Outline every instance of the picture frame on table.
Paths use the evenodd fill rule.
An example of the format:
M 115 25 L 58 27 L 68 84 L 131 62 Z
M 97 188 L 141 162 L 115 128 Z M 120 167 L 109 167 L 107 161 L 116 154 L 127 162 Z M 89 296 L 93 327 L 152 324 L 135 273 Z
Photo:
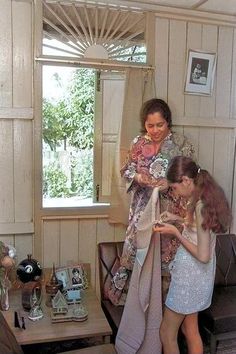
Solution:
M 59 268 L 56 271 L 56 276 L 58 280 L 62 281 L 63 285 L 63 290 L 76 289 L 86 289 L 88 286 L 88 282 L 87 275 L 84 268 L 81 264 L 76 264 L 71 266 Z
M 196 50 L 192 50 L 190 49 L 188 53 L 187 63 L 186 70 L 185 79 L 184 94 L 190 94 L 208 96 L 212 95 L 216 65 L 216 53 L 209 53 Z

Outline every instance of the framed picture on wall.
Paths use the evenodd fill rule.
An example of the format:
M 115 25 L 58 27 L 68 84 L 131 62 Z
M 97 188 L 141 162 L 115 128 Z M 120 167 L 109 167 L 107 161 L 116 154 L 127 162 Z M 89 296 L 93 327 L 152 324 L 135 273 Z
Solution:
M 215 72 L 216 64 L 216 53 L 209 53 L 193 50 L 189 50 L 187 61 L 186 75 L 184 92 L 187 94 L 204 95 L 211 95 L 212 93 Z

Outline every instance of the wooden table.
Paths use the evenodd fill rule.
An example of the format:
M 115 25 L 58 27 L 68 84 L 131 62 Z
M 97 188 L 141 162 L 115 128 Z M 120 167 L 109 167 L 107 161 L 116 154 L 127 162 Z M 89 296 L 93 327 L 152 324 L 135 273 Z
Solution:
M 50 308 L 45 305 L 45 295 L 41 305 L 43 310 L 44 316 L 42 319 L 34 322 L 28 319 L 28 312 L 23 311 L 21 304 L 21 290 L 14 290 L 10 292 L 10 309 L 7 311 L 2 311 L 4 316 L 12 330 L 19 344 L 22 345 L 60 341 L 96 337 L 102 337 L 104 342 L 106 343 L 110 342 L 110 337 L 112 331 L 101 308 L 100 304 L 93 290 L 91 289 L 85 291 L 85 303 L 88 310 L 88 319 L 83 322 L 75 322 L 51 323 L 50 312 Z M 14 311 L 20 311 L 22 316 L 24 316 L 26 329 L 25 330 L 14 327 Z

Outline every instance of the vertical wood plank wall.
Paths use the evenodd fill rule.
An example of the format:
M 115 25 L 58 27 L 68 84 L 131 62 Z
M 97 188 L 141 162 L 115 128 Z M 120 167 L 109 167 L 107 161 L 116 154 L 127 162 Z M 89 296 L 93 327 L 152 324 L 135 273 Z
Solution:
M 7 243 L 14 245 L 17 248 L 18 258 L 21 259 L 28 253 L 32 253 L 33 247 L 33 106 L 32 102 L 33 60 L 33 43 L 32 4 L 29 2 L 25 2 L 6 0 L 0 0 L 1 15 L 0 16 L 0 60 L 0 239 Z
M 229 199 L 235 204 L 235 198 L 232 194 L 232 184 L 236 189 L 236 182 L 232 180 L 235 167 L 234 158 L 236 106 L 236 36 L 234 27 L 194 22 L 162 17 L 157 14 L 156 21 L 156 36 L 155 51 L 157 95 L 168 101 L 173 113 L 174 129 L 184 132 L 195 145 L 197 157 L 201 166 L 209 169 L 223 187 Z M 0 239 L 16 246 L 19 260 L 23 259 L 27 253 L 34 252 L 34 239 L 39 235 L 34 235 L 33 178 L 34 171 L 33 152 L 34 127 L 33 86 L 33 30 L 32 3 L 28 1 L 0 0 L 1 13 L 0 18 L 0 172 Z M 80 217 L 69 218 L 42 219 L 42 235 L 43 265 L 51 268 L 53 261 L 57 265 L 62 265 L 71 260 L 91 263 L 91 282 L 98 292 L 98 272 L 96 252 L 97 242 L 123 239 L 125 230 L 120 226 L 110 225 L 105 218 L 84 218 Z M 189 48 L 217 52 L 217 68 L 213 93 L 211 97 L 183 95 L 183 87 L 187 52 Z

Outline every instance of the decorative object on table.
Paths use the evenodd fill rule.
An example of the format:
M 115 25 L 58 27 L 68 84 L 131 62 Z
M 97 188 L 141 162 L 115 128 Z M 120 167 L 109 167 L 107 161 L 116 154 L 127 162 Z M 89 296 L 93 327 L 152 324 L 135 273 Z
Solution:
M 22 283 L 26 283 L 32 281 L 39 281 L 42 274 L 42 268 L 39 262 L 35 259 L 33 259 L 31 254 L 28 254 L 26 259 L 22 260 L 17 267 L 17 274 Z
M 68 305 L 66 300 L 63 294 L 58 290 L 57 294 L 55 296 L 52 300 L 52 314 L 54 315 L 58 315 L 67 314 L 68 310 Z
M 46 283 L 45 287 L 47 296 L 46 303 L 47 306 L 50 307 L 52 306 L 52 299 L 58 292 L 58 290 L 62 290 L 63 288 L 63 283 L 60 279 L 59 281 L 56 276 L 55 266 L 53 263 L 53 267 L 51 277 L 49 281 L 49 282 Z
M 61 294 L 57 300 L 57 304 L 54 304 L 51 313 L 51 319 L 52 323 L 62 322 L 75 321 L 79 321 L 79 322 L 87 320 L 88 316 L 88 312 L 86 306 L 82 304 L 76 305 L 71 305 L 67 307 L 67 313 L 66 310 L 66 302 L 64 303 L 61 302 Z
M 14 327 L 17 328 L 21 328 L 20 325 L 19 321 L 19 317 L 17 311 L 15 311 L 14 314 Z
M 63 290 L 74 289 L 84 289 L 88 288 L 88 280 L 86 272 L 83 266 L 83 264 L 75 264 L 77 265 L 67 266 L 69 267 L 58 268 L 56 271 L 56 275 L 57 279 L 62 281 L 63 285 Z
M 184 91 L 186 94 L 205 95 L 211 95 L 212 93 L 215 72 L 216 64 L 216 53 L 211 53 L 203 52 L 199 50 L 189 50 L 187 62 L 185 85 Z
M 34 287 L 33 293 L 30 299 L 31 303 L 31 308 L 28 317 L 30 320 L 35 321 L 41 319 L 43 316 L 43 312 L 40 305 L 41 303 L 41 289 L 40 287 L 40 292 L 36 291 L 39 289 L 35 288 Z
M 14 266 L 15 264 L 16 251 L 14 247 L 6 244 L 1 241 L 0 242 L 0 306 L 1 310 L 8 310 L 9 308 L 9 300 L 8 293 L 11 286 L 11 281 L 10 283 L 9 276 L 10 272 Z
M 42 269 L 40 264 L 37 260 L 32 258 L 32 255 L 28 254 L 26 259 L 22 260 L 18 265 L 17 268 L 17 272 L 16 272 L 18 277 L 23 284 L 22 293 L 22 305 L 25 310 L 30 310 L 32 307 L 32 298 L 34 294 L 38 299 L 38 303 L 40 298 L 41 300 L 41 287 L 40 278 L 42 274 Z

